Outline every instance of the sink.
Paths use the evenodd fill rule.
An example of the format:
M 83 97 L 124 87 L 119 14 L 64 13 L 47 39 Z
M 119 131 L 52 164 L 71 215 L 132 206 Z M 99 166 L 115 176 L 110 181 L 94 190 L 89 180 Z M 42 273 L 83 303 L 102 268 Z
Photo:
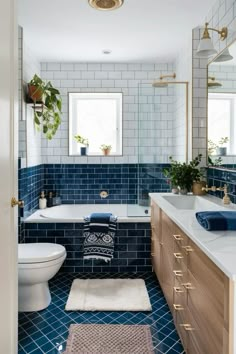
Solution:
M 224 207 L 217 204 L 208 200 L 203 197 L 190 195 L 168 195 L 166 196 L 162 196 L 164 200 L 170 204 L 177 209 L 186 210 L 214 210 L 225 209 Z

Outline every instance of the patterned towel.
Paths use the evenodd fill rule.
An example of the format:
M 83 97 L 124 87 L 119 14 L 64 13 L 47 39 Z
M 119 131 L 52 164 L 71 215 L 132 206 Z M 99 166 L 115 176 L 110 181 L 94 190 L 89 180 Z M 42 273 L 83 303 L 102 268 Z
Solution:
M 84 241 L 84 246 L 83 250 L 84 254 L 83 259 L 102 259 L 108 262 L 113 258 L 114 248 L 114 240 L 116 232 L 117 226 L 117 217 L 110 213 L 92 213 L 92 214 L 84 218 L 85 222 L 83 231 Z

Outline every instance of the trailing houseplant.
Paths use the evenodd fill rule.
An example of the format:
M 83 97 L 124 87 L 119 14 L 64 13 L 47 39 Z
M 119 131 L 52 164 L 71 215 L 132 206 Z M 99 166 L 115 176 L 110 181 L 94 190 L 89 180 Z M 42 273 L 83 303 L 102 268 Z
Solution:
M 183 162 L 183 163 L 179 162 L 175 160 L 171 157 L 169 157 L 171 164 L 172 165 L 168 168 L 164 169 L 164 174 L 170 181 L 172 186 L 177 187 L 178 187 L 178 189 L 184 193 L 191 192 L 192 188 L 194 182 L 200 182 L 202 179 L 203 175 L 202 170 L 198 167 L 201 161 L 202 154 L 200 154 L 188 163 Z
M 42 125 L 42 130 L 45 135 L 47 139 L 51 140 L 55 134 L 61 122 L 61 114 L 62 102 L 59 90 L 53 87 L 50 81 L 44 82 L 39 76 L 35 74 L 31 81 L 28 84 L 28 93 L 29 97 L 33 100 L 34 104 L 34 122 L 39 131 Z M 36 105 L 36 103 L 40 103 L 42 105 Z

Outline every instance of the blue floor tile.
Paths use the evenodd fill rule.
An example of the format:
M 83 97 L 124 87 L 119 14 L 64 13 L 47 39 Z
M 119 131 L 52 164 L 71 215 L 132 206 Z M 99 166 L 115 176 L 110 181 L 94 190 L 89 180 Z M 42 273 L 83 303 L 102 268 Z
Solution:
M 58 274 L 50 283 L 50 288 L 52 297 L 52 301 L 49 307 L 43 311 L 31 313 L 19 313 L 19 354 L 60 354 L 65 350 L 66 340 L 68 336 L 68 329 L 71 323 L 88 323 L 111 324 L 146 324 L 150 325 L 153 339 L 153 343 L 155 350 L 155 354 L 185 354 L 174 325 L 172 316 L 166 303 L 165 299 L 154 274 L 150 273 L 126 274 L 128 273 L 106 274 Z M 64 310 L 65 306 L 73 279 L 78 278 L 99 278 L 115 277 L 120 278 L 143 278 L 146 284 L 152 306 L 152 312 L 92 312 L 74 311 L 69 312 Z

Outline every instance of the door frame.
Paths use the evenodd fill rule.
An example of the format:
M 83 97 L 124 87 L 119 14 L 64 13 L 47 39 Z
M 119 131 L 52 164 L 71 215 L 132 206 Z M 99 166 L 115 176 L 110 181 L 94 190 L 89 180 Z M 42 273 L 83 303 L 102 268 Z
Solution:
M 18 194 L 17 187 L 17 183 L 18 177 L 17 172 L 18 168 L 17 164 L 18 150 L 18 114 L 17 110 L 18 106 L 17 98 L 18 84 L 18 64 L 17 59 L 18 55 L 17 20 L 17 0 L 1 0 L 0 23 L 0 94 L 0 139 L 1 143 L 0 156 L 0 257 L 0 277 L 1 281 L 0 304 L 0 347 L 2 353 L 17 354 L 17 323 L 18 308 L 17 304 L 18 298 L 18 278 L 17 267 L 18 263 L 17 246 L 18 242 L 17 229 L 17 208 L 12 208 L 10 202 L 13 196 L 17 198 Z

